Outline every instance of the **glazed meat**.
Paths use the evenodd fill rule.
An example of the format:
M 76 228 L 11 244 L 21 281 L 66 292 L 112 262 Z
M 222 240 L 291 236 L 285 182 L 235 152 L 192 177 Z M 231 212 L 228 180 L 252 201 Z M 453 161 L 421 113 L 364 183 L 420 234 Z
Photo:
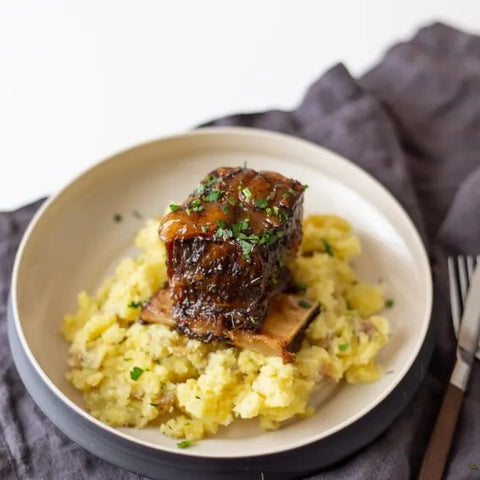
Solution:
M 209 174 L 182 205 L 170 205 L 171 211 L 161 221 L 159 233 L 166 246 L 167 268 L 174 319 L 179 330 L 188 335 L 205 341 L 230 339 L 232 330 L 246 330 L 255 331 L 261 326 L 273 297 L 285 288 L 289 280 L 287 265 L 294 257 L 301 241 L 301 220 L 303 213 L 303 184 L 274 172 L 259 172 L 245 168 L 219 168 Z

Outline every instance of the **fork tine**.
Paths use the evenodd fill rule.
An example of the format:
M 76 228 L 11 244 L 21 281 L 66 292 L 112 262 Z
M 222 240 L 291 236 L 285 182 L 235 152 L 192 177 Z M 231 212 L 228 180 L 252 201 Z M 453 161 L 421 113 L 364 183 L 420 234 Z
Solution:
M 448 262 L 449 284 L 450 296 L 451 312 L 452 318 L 455 334 L 458 338 L 458 333 L 460 325 L 460 301 L 459 294 L 457 286 L 457 278 L 454 258 L 449 256 L 447 260 Z
M 458 275 L 460 283 L 460 289 L 462 305 L 462 312 L 468 290 L 468 283 L 465 259 L 463 256 L 459 255 L 457 258 Z
M 474 269 L 475 269 L 475 266 L 474 257 L 470 255 L 469 254 L 466 258 L 467 270 L 468 285 L 470 285 Z

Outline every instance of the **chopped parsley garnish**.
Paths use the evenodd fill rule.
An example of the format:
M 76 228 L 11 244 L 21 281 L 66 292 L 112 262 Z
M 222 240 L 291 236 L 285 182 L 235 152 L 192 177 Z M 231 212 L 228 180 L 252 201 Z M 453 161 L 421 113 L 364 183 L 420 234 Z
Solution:
M 278 281 L 276 277 L 271 277 L 269 281 L 269 282 L 271 285 L 275 285 L 279 282 Z
M 267 207 L 266 210 L 267 215 L 270 215 L 271 216 L 273 212 L 272 209 L 273 208 Z
M 231 225 L 232 232 L 234 237 L 239 237 L 239 233 L 246 231 L 249 227 L 250 218 L 245 218 L 238 222 Z
M 282 196 L 282 198 L 286 198 L 284 199 L 288 198 L 288 194 L 287 193 L 283 193 Z
M 196 192 L 201 195 L 203 195 L 205 192 L 205 188 L 206 188 L 204 184 L 200 184 L 196 189 Z
M 311 308 L 312 306 L 308 301 L 304 299 L 301 299 L 298 301 L 298 305 L 303 308 L 308 309 L 306 308 Z
M 169 207 L 172 212 L 174 212 L 178 210 L 179 209 L 179 205 L 177 204 L 170 204 Z
M 247 261 L 251 260 L 250 254 L 254 247 L 254 245 L 248 241 L 247 240 L 239 239 L 239 243 L 242 248 L 243 253 L 242 258 Z
M 117 213 L 116 212 L 113 216 L 113 220 L 117 223 L 120 223 L 121 222 L 123 218 L 121 214 Z
M 279 231 L 267 230 L 263 232 L 262 236 L 259 241 L 260 246 L 261 245 L 265 244 L 270 245 L 274 243 L 279 239 L 283 237 L 284 234 L 283 231 Z
M 132 301 L 126 306 L 129 308 L 138 308 L 142 306 L 142 302 L 140 301 Z
M 305 185 L 304 184 L 302 188 L 304 192 L 306 190 L 309 188 L 309 187 L 310 186 L 306 184 Z
M 141 368 L 136 366 L 134 366 L 132 370 L 130 372 L 130 378 L 135 381 L 137 381 L 143 373 L 145 371 Z
M 324 248 L 324 252 L 331 257 L 334 257 L 334 252 L 332 247 L 330 243 L 325 239 L 323 239 L 321 240 Z
M 285 222 L 287 218 L 287 214 L 284 212 L 280 212 L 279 215 L 278 215 L 281 222 Z
M 297 282 L 296 284 L 296 288 L 299 290 L 306 290 L 308 287 L 306 283 L 301 282 Z
M 200 199 L 196 199 L 191 202 L 192 210 L 195 212 L 200 212 L 204 210 L 204 208 L 201 204 L 201 200 Z
M 288 193 L 293 196 L 296 196 L 296 192 L 291 188 L 289 190 L 288 188 Z
M 228 214 L 230 213 L 230 207 L 227 205 L 221 205 L 221 210 L 222 208 L 223 213 Z
M 197 399 L 201 399 L 201 397 L 197 395 L 195 395 L 196 400 Z
M 279 216 L 279 208 L 278 206 L 274 206 L 273 209 L 275 215 L 278 216 Z
M 227 196 L 227 201 L 231 206 L 235 206 L 235 200 L 233 198 L 229 196 L 228 198 Z
M 225 220 L 221 219 L 217 219 L 216 222 L 218 226 L 217 230 L 215 232 L 215 237 L 219 238 L 223 238 L 224 240 L 232 237 L 233 235 L 232 230 L 228 229 L 227 230 L 227 225 Z
M 192 444 L 193 443 L 189 440 L 185 440 L 178 443 L 177 442 L 177 447 L 182 449 L 190 447 Z
M 208 232 L 209 228 L 207 225 L 202 225 L 201 228 L 204 233 Z
M 158 407 L 158 404 L 156 403 L 150 403 L 150 406 L 154 407 Z
M 247 161 L 245 160 L 243 164 L 243 169 L 246 169 L 247 167 Z
M 339 345 L 339 350 L 343 352 L 347 350 L 350 346 L 350 344 L 349 343 L 346 343 Z
M 189 217 L 191 214 L 191 210 L 190 208 L 186 208 L 185 211 Z
M 225 192 L 225 191 L 220 189 L 214 188 L 209 193 L 204 196 L 204 199 L 209 202 L 213 202 L 218 201 Z
M 394 305 L 394 300 L 392 299 L 387 299 L 385 302 L 385 308 L 391 309 Z
M 468 463 L 468 468 L 471 470 L 480 470 L 478 466 L 474 463 L 470 463 L 469 465 Z
M 262 209 L 267 207 L 268 205 L 268 201 L 266 199 L 262 198 L 255 201 L 255 206 Z
M 243 202 L 239 202 L 239 206 L 242 210 L 244 206 L 244 203 Z
M 131 358 L 124 358 L 124 361 L 130 361 L 133 359 Z
M 204 185 L 207 187 L 208 187 L 214 184 L 214 183 L 218 183 L 221 179 L 218 177 L 211 175 L 211 177 L 210 175 Z
M 248 187 L 244 187 L 246 188 L 242 188 L 241 191 L 245 196 L 246 198 L 251 199 L 253 195 L 251 191 Z

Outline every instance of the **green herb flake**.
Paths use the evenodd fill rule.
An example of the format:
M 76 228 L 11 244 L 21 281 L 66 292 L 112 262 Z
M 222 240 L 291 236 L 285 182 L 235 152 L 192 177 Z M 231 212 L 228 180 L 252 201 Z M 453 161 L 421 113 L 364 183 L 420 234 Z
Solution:
M 328 240 L 324 239 L 321 240 L 324 250 L 325 253 L 331 257 L 334 257 L 334 252 L 332 247 Z
M 295 191 L 291 188 L 289 189 L 288 190 L 288 194 L 292 195 L 290 196 L 295 196 L 297 195 Z
M 254 245 L 248 241 L 240 239 L 238 240 L 242 248 L 242 252 L 243 252 L 242 258 L 247 261 L 251 260 L 250 254 L 254 247 Z
M 145 371 L 141 368 L 136 366 L 134 366 L 132 370 L 130 372 L 130 378 L 135 381 L 137 381 L 143 373 Z
M 240 238 L 241 233 L 246 231 L 249 227 L 249 223 L 250 219 L 248 218 L 244 218 L 246 219 L 243 219 L 238 222 L 232 224 L 231 227 L 233 234 L 234 238 Z
M 272 208 L 268 207 L 267 206 L 266 211 L 267 215 L 271 216 L 273 213 Z
M 392 299 L 387 299 L 384 304 L 385 308 L 391 309 L 394 305 L 394 300 Z
M 131 358 L 124 358 L 124 361 L 130 361 L 133 359 Z
M 279 216 L 279 208 L 278 206 L 274 206 L 273 209 L 275 215 L 278 216 Z
M 298 302 L 298 305 L 303 308 L 307 309 L 312 307 L 312 306 L 308 301 L 304 299 L 300 299 Z
M 197 399 L 201 399 L 201 397 L 197 395 L 195 395 L 196 400 Z
M 221 205 L 221 208 L 224 214 L 226 214 L 226 215 L 230 213 L 230 207 L 227 205 Z
M 339 345 L 339 350 L 343 352 L 345 352 L 350 346 L 350 344 L 349 343 L 346 343 Z
M 190 447 L 192 444 L 193 443 L 189 440 L 185 440 L 178 443 L 177 442 L 177 447 L 182 449 Z
M 469 469 L 472 470 L 478 470 L 476 471 L 480 470 L 478 466 L 474 463 L 469 463 L 468 466 Z
M 248 187 L 244 187 L 246 188 L 242 188 L 241 191 L 245 196 L 246 198 L 250 199 L 254 196 L 253 195 L 251 191 Z
M 278 281 L 276 277 L 271 277 L 269 281 L 269 282 L 271 285 L 275 285 L 279 282 Z
M 233 208 L 235 205 L 235 201 L 232 197 L 228 196 L 230 197 L 227 197 L 227 201 Z
M 201 195 L 203 195 L 205 192 L 205 188 L 206 188 L 204 184 L 201 184 L 196 188 L 195 192 Z
M 207 187 L 211 186 L 216 183 L 219 183 L 221 180 L 221 178 L 216 176 L 210 175 L 204 185 Z
M 190 208 L 186 208 L 185 211 L 186 212 L 188 216 L 190 216 L 192 211 Z
M 202 232 L 207 233 L 209 231 L 209 227 L 207 225 L 203 225 L 201 226 Z
M 255 206 L 262 209 L 267 207 L 268 205 L 268 201 L 264 198 L 262 198 L 255 201 Z
M 220 189 L 214 188 L 209 193 L 204 196 L 204 199 L 209 202 L 213 202 L 218 201 L 225 192 L 225 191 Z
M 217 219 L 216 222 L 218 226 L 219 227 L 223 229 L 227 228 L 226 227 L 226 221 L 222 219 Z
M 243 164 L 243 169 L 246 169 L 247 167 L 247 161 L 245 160 Z
M 123 219 L 122 215 L 118 213 L 116 213 L 113 215 L 113 219 L 116 223 L 120 223 Z
M 180 208 L 178 204 L 170 204 L 169 207 L 172 212 L 174 212 L 178 210 Z
M 162 282 L 161 288 L 164 288 L 168 287 L 169 283 L 168 280 L 166 280 Z M 150 300 L 149 298 L 148 302 Z
M 309 286 L 305 283 L 301 282 L 297 282 L 296 284 L 296 288 L 303 291 L 307 289 L 308 287 Z
M 140 301 L 132 301 L 126 306 L 129 308 L 140 308 L 142 306 L 142 302 Z
M 158 407 L 158 404 L 156 403 L 150 403 L 149 405 L 153 407 Z

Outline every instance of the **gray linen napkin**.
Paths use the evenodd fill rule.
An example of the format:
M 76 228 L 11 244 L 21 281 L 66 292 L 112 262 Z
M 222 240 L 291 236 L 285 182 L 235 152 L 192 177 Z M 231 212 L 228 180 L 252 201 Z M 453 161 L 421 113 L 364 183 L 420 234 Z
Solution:
M 299 107 L 291 112 L 276 111 L 236 115 L 215 121 L 208 125 L 238 125 L 269 129 L 302 137 L 336 151 L 350 159 L 372 174 L 390 190 L 408 211 L 424 238 L 433 266 L 435 286 L 435 306 L 433 320 L 438 326 L 437 344 L 426 378 L 410 405 L 384 433 L 361 451 L 310 478 L 318 480 L 346 479 L 367 480 L 371 478 L 401 480 L 415 477 L 439 406 L 442 392 L 454 361 L 455 343 L 448 313 L 448 291 L 445 266 L 446 253 L 480 254 L 480 37 L 466 34 L 442 24 L 435 24 L 421 30 L 411 41 L 394 46 L 376 67 L 359 80 L 353 79 L 343 65 L 336 65 L 310 87 Z M 50 423 L 37 408 L 26 392 L 13 365 L 6 339 L 6 303 L 13 257 L 21 236 L 29 220 L 41 203 L 37 202 L 13 212 L 0 214 L 0 401 L 0 479 L 125 479 L 142 478 L 98 459 L 71 442 Z M 480 465 L 480 367 L 475 365 L 453 445 L 445 479 L 458 480 L 480 478 L 473 464 Z

